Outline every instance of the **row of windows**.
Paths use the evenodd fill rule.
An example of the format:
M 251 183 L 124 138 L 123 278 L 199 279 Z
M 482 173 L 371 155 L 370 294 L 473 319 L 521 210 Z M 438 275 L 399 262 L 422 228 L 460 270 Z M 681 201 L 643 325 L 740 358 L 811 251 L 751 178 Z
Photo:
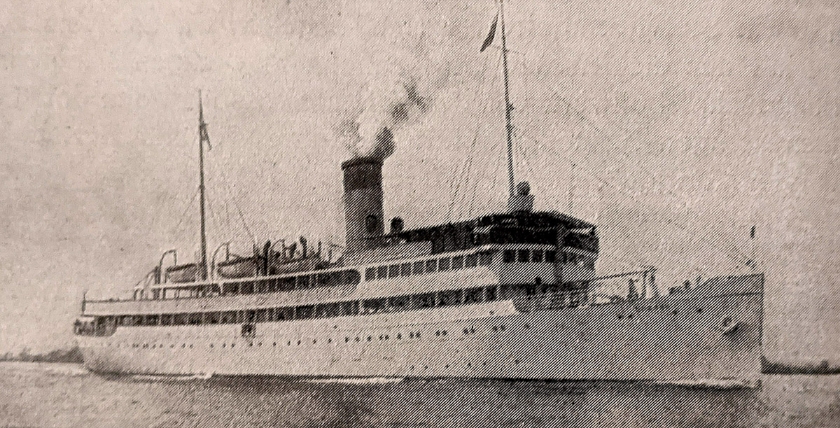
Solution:
M 361 274 L 356 270 L 351 270 L 321 272 L 302 275 L 263 279 L 259 280 L 203 285 L 193 287 L 152 290 L 152 296 L 142 296 L 142 290 L 135 291 L 135 300 L 149 297 L 156 300 L 161 299 L 172 299 L 202 297 L 209 297 L 223 295 L 245 295 L 259 293 L 266 293 L 308 289 L 319 287 L 330 287 L 346 285 L 357 285 L 361 280 Z
M 419 275 L 452 270 L 458 270 L 466 268 L 473 268 L 479 266 L 487 266 L 492 264 L 493 256 L 493 251 L 485 251 L 476 254 L 462 255 L 451 257 L 445 257 L 407 263 L 380 266 L 367 268 L 365 272 L 365 280 L 370 281 L 380 279 L 385 279 L 415 275 Z
M 520 250 L 505 250 L 503 253 L 503 263 L 556 263 L 556 251 L 552 250 L 545 251 L 543 250 L 534 250 L 522 249 Z
M 128 315 L 112 317 L 97 317 L 97 324 L 110 324 L 127 326 L 230 324 L 302 320 L 406 311 L 463 305 L 513 299 L 518 297 L 560 292 L 559 286 L 551 284 L 511 284 L 453 290 L 361 300 L 250 310 L 169 314 L 139 315 Z

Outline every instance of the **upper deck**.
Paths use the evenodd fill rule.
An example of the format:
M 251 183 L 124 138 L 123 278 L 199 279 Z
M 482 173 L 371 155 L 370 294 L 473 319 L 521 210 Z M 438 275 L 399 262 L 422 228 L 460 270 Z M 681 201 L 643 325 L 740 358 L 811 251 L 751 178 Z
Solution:
M 346 299 L 364 300 L 493 285 L 516 284 L 553 284 L 557 282 L 558 265 L 594 271 L 595 254 L 572 248 L 565 248 L 558 252 L 555 246 L 540 244 L 492 244 L 465 250 L 436 255 L 431 254 L 397 260 L 290 274 L 184 284 L 163 283 L 136 290 L 132 299 L 86 301 L 84 314 L 97 316 L 129 314 L 150 314 L 251 309 L 255 308 L 314 304 Z

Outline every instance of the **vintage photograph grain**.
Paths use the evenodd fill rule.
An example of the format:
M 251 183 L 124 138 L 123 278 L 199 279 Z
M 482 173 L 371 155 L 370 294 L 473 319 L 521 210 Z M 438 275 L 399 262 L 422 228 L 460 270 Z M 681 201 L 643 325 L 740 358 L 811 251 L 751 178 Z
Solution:
M 0 124 L 2 203 L 0 214 L 0 427 L 840 427 L 840 259 L 840 2 L 810 0 L 445 0 L 431 1 L 193 0 L 157 1 L 69 0 L 60 2 L 8 1 L 0 11 Z

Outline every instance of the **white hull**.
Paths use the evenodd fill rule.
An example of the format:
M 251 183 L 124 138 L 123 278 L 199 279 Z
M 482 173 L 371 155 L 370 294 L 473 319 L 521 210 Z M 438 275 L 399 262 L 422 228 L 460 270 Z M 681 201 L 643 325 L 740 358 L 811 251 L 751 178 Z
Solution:
M 109 337 L 78 337 L 89 370 L 111 373 L 185 375 L 264 375 L 317 377 L 384 377 L 614 380 L 759 379 L 762 329 L 763 279 L 759 275 L 701 287 L 679 295 L 621 303 L 531 312 L 518 312 L 510 300 L 456 307 L 315 320 L 257 323 L 254 338 L 241 337 L 241 325 L 163 326 L 120 327 Z M 728 316 L 736 328 L 722 326 Z

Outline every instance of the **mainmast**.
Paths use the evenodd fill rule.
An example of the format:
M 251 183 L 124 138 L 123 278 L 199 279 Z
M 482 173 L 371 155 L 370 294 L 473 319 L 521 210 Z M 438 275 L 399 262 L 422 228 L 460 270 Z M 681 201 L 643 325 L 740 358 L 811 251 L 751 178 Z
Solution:
M 204 143 L 206 142 L 209 149 L 210 145 L 209 138 L 203 116 L 203 109 L 201 96 L 201 92 L 199 89 L 199 152 L 200 174 L 200 230 L 201 260 L 199 267 L 199 271 L 201 276 L 201 280 L 206 280 L 208 277 L 207 254 L 206 226 L 205 209 L 205 187 L 204 164 Z
M 500 10 L 502 54 L 504 83 L 505 113 L 506 123 L 507 150 L 509 189 L 509 194 L 512 198 L 515 194 L 514 183 L 513 147 L 512 136 L 513 127 L 511 121 L 511 112 L 514 108 L 510 102 L 507 57 L 504 10 L 504 0 L 499 0 Z

